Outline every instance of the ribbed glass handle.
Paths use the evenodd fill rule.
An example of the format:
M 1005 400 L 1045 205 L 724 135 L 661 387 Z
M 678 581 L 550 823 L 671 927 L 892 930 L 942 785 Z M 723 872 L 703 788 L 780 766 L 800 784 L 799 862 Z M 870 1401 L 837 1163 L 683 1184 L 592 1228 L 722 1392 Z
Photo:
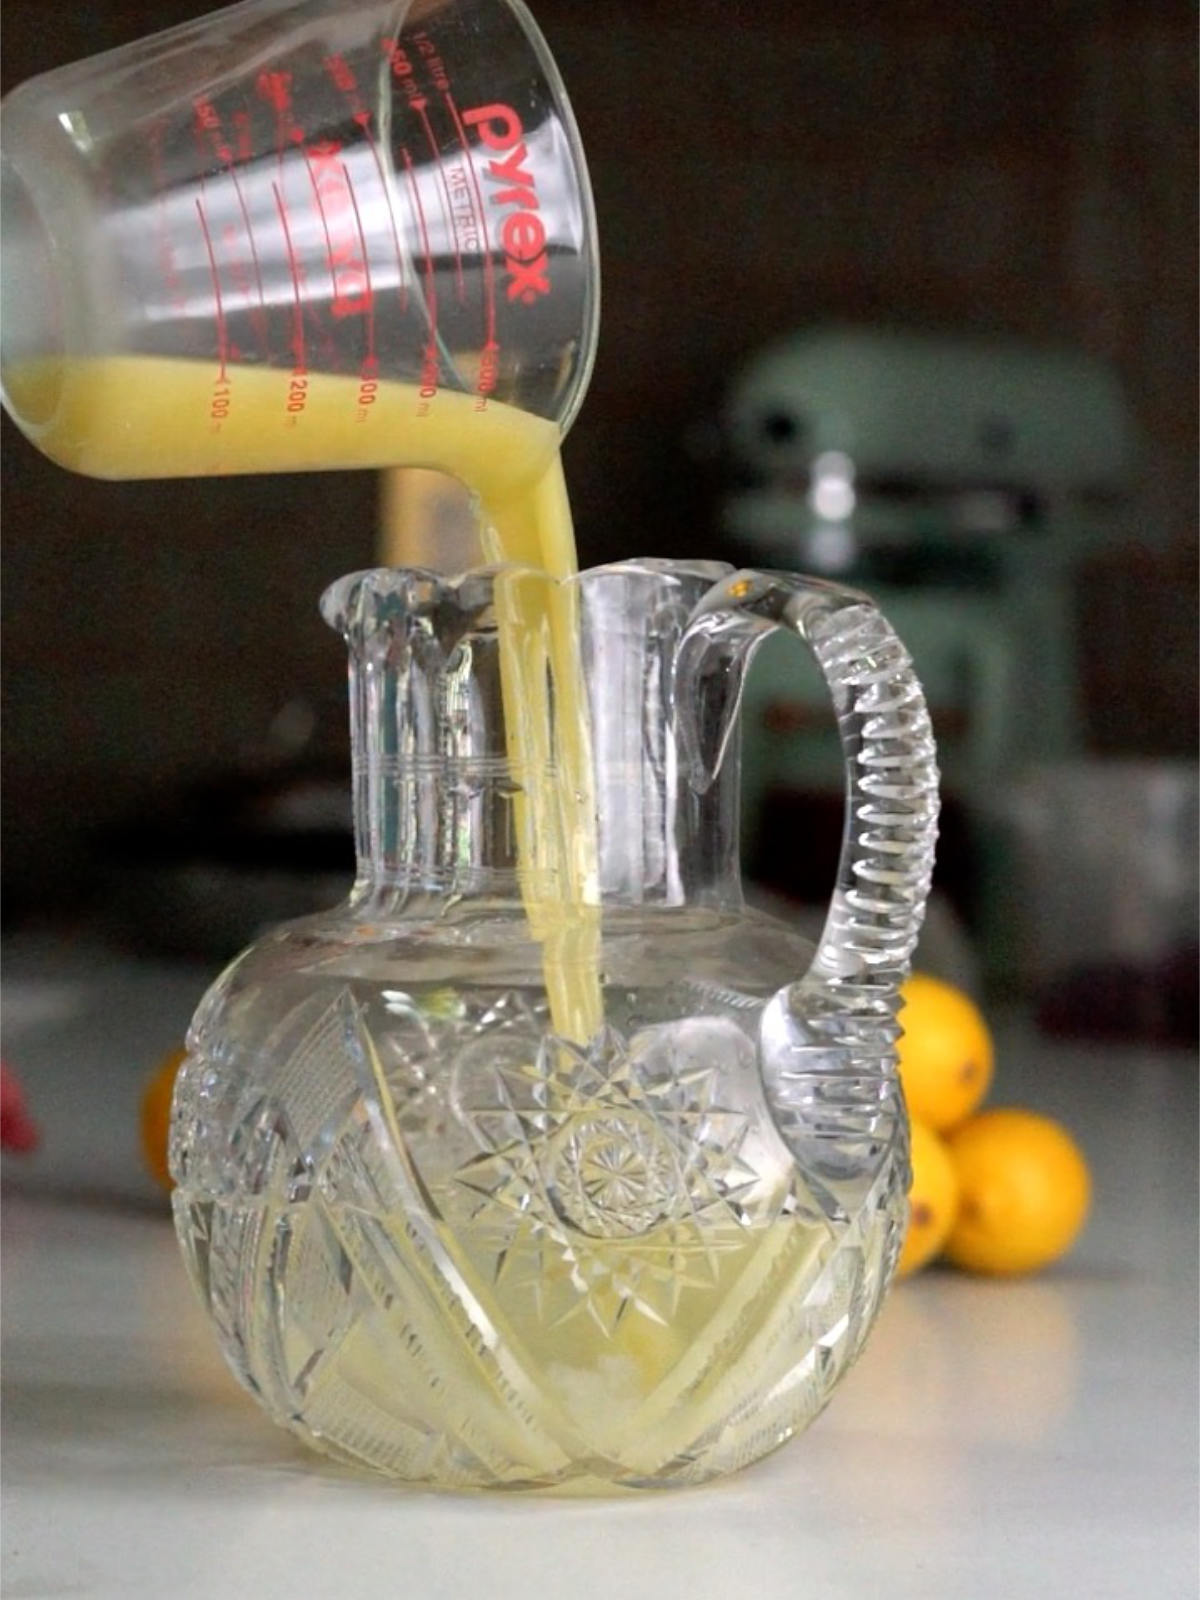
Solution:
M 764 1090 L 785 1141 L 832 1211 L 844 1215 L 892 1160 L 904 1138 L 904 1118 L 895 1070 L 896 1010 L 924 913 L 933 864 L 938 812 L 938 777 L 930 718 L 908 652 L 870 599 L 854 591 L 803 576 L 742 571 L 717 583 L 693 612 L 677 661 L 680 741 L 693 785 L 704 788 L 719 769 L 746 667 L 758 642 L 779 625 L 792 629 L 810 646 L 828 687 L 838 724 L 846 768 L 846 822 L 834 893 L 810 971 L 778 993 L 764 1012 L 760 1045 Z

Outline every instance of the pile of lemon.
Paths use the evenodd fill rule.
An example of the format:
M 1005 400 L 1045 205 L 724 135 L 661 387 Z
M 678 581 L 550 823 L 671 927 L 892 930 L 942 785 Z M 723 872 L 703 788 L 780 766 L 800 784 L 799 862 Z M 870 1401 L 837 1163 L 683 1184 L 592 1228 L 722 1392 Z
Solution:
M 941 1255 L 959 1268 L 991 1275 L 1034 1272 L 1065 1254 L 1078 1236 L 1089 1209 L 1091 1186 L 1085 1158 L 1067 1131 L 1050 1118 L 1022 1109 L 979 1109 L 993 1080 L 994 1050 L 991 1035 L 977 1006 L 961 991 L 931 976 L 914 973 L 902 991 L 899 1069 L 911 1119 L 913 1176 L 909 1197 L 909 1225 L 897 1270 L 903 1278 Z

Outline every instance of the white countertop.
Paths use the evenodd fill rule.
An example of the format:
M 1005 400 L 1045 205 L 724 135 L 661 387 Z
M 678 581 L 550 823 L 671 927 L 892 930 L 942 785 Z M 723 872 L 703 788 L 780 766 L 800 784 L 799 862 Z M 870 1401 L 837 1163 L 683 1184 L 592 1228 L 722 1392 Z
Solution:
M 1085 1146 L 1097 1181 L 1094 1219 L 1070 1260 L 1036 1279 L 999 1283 L 932 1271 L 895 1290 L 863 1358 L 810 1432 L 766 1461 L 717 1487 L 612 1501 L 436 1496 L 353 1475 L 321 1462 L 274 1428 L 227 1375 L 182 1272 L 165 1202 L 138 1170 L 136 1096 L 148 1069 L 176 1039 L 210 973 L 28 948 L 11 950 L 4 967 L 5 1052 L 24 1080 L 47 1140 L 35 1157 L 6 1159 L 3 1219 L 3 1594 L 10 1600 L 298 1600 L 401 1596 L 406 1600 L 727 1600 L 976 1600 L 1040 1598 L 1194 1600 L 1197 1590 L 1197 1076 L 1194 1056 L 1121 1047 L 1050 1047 L 1014 1023 L 1002 1027 L 995 1102 L 1019 1101 L 1067 1120 Z

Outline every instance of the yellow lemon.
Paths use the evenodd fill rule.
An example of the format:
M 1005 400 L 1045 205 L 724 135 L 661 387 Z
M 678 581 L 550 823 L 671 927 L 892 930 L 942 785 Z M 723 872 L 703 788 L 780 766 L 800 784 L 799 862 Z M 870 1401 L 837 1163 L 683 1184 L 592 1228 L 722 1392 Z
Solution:
M 955 1222 L 959 1203 L 959 1184 L 946 1144 L 934 1131 L 918 1120 L 911 1123 L 911 1149 L 912 1181 L 909 1193 L 909 1213 L 908 1226 L 897 1269 L 898 1276 L 903 1277 L 915 1272 L 939 1253 Z
M 176 1077 L 187 1053 L 181 1048 L 172 1051 L 164 1058 L 145 1087 L 140 1104 L 140 1131 L 142 1156 L 148 1170 L 158 1183 L 169 1191 L 175 1186 L 169 1172 L 167 1156 L 172 1099 Z
M 1081 1230 L 1090 1205 L 1091 1181 L 1085 1159 L 1070 1135 L 1052 1119 L 1019 1109 L 994 1109 L 972 1118 L 950 1136 L 947 1144 L 960 1186 L 959 1215 L 946 1243 L 945 1253 L 954 1264 L 972 1271 L 994 1274 L 1017 1274 L 1036 1270 L 1065 1254 Z
M 910 1114 L 942 1133 L 964 1121 L 984 1098 L 992 1078 L 994 1052 L 990 1033 L 978 1008 L 968 996 L 947 983 L 924 974 L 913 974 L 901 990 L 902 1004 L 899 1020 L 904 1031 L 897 1047 L 900 1074 Z

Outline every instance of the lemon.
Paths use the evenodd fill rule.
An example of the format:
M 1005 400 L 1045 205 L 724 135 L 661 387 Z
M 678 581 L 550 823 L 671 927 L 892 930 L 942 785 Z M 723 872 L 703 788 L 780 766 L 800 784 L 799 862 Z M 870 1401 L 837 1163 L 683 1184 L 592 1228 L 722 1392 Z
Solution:
M 911 1150 L 912 1182 L 910 1187 L 908 1225 L 897 1268 L 898 1277 L 905 1277 L 919 1269 L 939 1253 L 954 1224 L 959 1205 L 959 1183 L 946 1145 L 939 1135 L 917 1119 L 911 1123 Z
M 168 1168 L 168 1142 L 173 1091 L 177 1074 L 186 1056 L 186 1051 L 180 1048 L 170 1052 L 162 1061 L 145 1087 L 140 1104 L 140 1128 L 142 1156 L 148 1171 L 161 1186 L 168 1190 L 175 1187 Z
M 993 1274 L 1016 1274 L 1035 1271 L 1065 1254 L 1078 1236 L 1088 1213 L 1092 1184 L 1085 1158 L 1066 1130 L 1050 1119 L 1022 1109 L 995 1109 L 975 1116 L 955 1131 L 946 1142 L 961 1188 L 958 1217 L 946 1243 L 945 1254 L 955 1264 L 971 1271 Z
M 978 1008 L 968 996 L 947 983 L 924 974 L 913 974 L 901 990 L 902 1005 L 899 1020 L 904 1031 L 897 1047 L 900 1074 L 910 1114 L 936 1131 L 945 1132 L 965 1120 L 983 1100 L 992 1079 L 994 1051 L 990 1033 Z

